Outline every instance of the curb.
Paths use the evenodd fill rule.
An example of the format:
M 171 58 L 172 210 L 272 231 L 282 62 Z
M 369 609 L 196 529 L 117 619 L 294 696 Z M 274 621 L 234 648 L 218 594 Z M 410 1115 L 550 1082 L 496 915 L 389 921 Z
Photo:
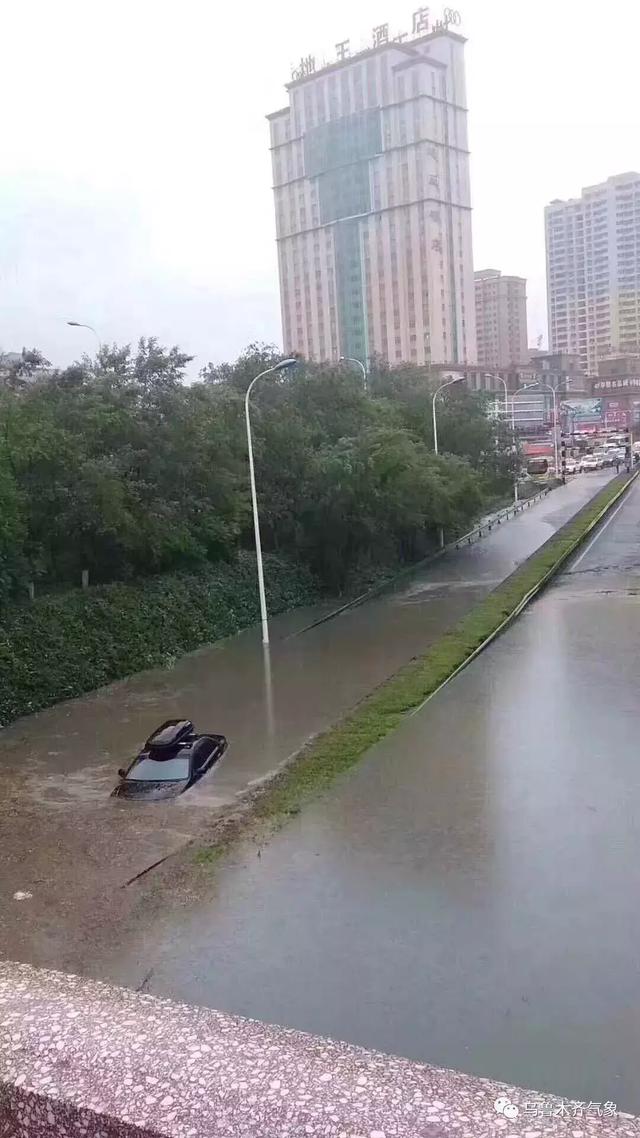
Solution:
M 640 471 L 636 471 L 588 525 L 584 531 L 558 559 L 533 588 L 524 596 L 513 610 L 489 636 L 432 692 L 416 707 L 407 714 L 411 717 L 418 712 L 437 694 L 484 651 L 528 606 L 546 586 L 559 570 L 573 555 L 586 539 L 600 524 L 613 508 L 627 492 L 631 486 L 639 476 Z
M 387 589 L 391 590 L 403 581 L 439 559 L 448 552 L 457 551 L 464 545 L 471 545 L 474 538 L 479 541 L 485 533 L 491 533 L 492 529 L 513 517 L 517 516 L 552 493 L 558 486 L 545 488 L 536 494 L 518 503 L 504 508 L 467 533 L 453 540 L 421 560 L 409 566 L 346 602 L 342 605 L 300 629 L 285 636 L 284 641 L 297 637 L 372 599 L 381 594 Z

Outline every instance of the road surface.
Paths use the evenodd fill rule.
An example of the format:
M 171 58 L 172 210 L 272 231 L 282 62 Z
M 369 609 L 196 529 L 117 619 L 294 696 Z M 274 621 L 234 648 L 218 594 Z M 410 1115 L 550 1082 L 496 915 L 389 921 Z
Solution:
M 190 904 L 183 901 L 95 964 L 99 974 L 131 985 L 148 977 L 148 990 L 527 1086 L 533 1086 L 583 1101 L 612 1101 L 628 1111 L 640 1113 L 640 793 L 638 669 L 640 634 L 640 483 L 636 483 L 617 511 L 558 581 L 485 654 L 260 849 L 246 843 L 236 848 Z
M 259 626 L 179 660 L 173 669 L 147 672 L 17 722 L 0 733 L 3 792 L 0 802 L 0 837 L 3 849 L 0 871 L 0 953 L 11 958 L 75 970 L 91 959 L 97 927 L 116 921 L 127 896 L 120 886 L 161 858 L 181 848 L 206 825 L 213 811 L 224 807 L 253 780 L 265 775 L 313 734 L 327 726 L 429 643 L 547 538 L 606 481 L 606 473 L 576 479 L 478 543 L 435 562 L 393 592 L 300 635 L 294 634 L 323 609 L 289 614 L 272 621 L 272 699 L 267 699 Z M 231 742 L 226 756 L 216 770 L 176 803 L 137 806 L 108 798 L 118 771 L 160 721 L 171 716 L 189 716 L 200 730 L 224 731 Z M 34 895 L 26 904 L 12 901 L 17 891 Z

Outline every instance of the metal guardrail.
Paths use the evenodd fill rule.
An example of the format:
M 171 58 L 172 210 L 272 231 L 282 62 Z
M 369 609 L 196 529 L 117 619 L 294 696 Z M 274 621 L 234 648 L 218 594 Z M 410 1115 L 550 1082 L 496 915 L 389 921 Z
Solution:
M 408 714 L 412 716 L 417 714 L 439 691 L 453 680 L 489 646 L 522 612 L 538 595 L 584 542 L 587 537 L 593 532 L 612 509 L 627 492 L 632 484 L 640 477 L 640 471 L 636 471 L 624 482 L 614 497 L 608 501 L 588 525 L 575 539 L 569 548 L 562 553 L 557 560 L 528 592 L 521 599 L 515 607 L 502 621 L 455 669 L 452 673 L 448 676 L 417 706 Z M 565 525 L 569 526 L 574 519 L 570 518 Z M 533 557 L 540 550 L 536 550 L 532 555 Z M 549 540 L 556 536 L 557 531 Z
M 445 545 L 419 562 L 406 567 L 390 579 L 382 582 L 300 629 L 288 635 L 285 640 L 297 637 L 321 624 L 326 623 L 346 611 L 362 604 L 390 588 L 394 588 L 400 579 L 413 575 L 423 567 L 441 557 L 448 552 L 471 544 L 511 517 L 523 512 L 552 492 L 555 486 L 545 486 L 540 492 L 491 516 L 468 533 Z
M 445 545 L 444 550 L 457 550 L 478 540 L 497 526 L 527 509 L 544 498 L 552 491 L 553 487 L 544 487 L 541 491 L 492 515 L 468 533 Z

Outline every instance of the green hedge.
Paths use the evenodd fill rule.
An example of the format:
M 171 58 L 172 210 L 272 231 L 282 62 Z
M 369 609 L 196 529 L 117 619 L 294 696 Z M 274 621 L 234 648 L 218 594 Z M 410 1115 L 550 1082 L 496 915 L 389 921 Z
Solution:
M 131 584 L 113 584 L 41 598 L 4 611 L 0 623 L 0 724 L 5 725 L 17 717 L 92 690 L 108 682 L 147 668 L 166 665 L 180 654 L 234 633 L 254 622 L 259 616 L 255 558 L 245 552 L 233 563 L 221 563 L 196 575 L 157 576 Z M 316 599 L 319 591 L 310 573 L 272 555 L 264 558 L 270 613 L 277 613 Z

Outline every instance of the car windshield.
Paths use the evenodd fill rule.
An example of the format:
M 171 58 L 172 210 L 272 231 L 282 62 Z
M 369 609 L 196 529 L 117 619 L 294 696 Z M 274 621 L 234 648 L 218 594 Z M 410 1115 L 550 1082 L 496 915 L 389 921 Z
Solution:
M 188 779 L 190 773 L 189 760 L 186 755 L 179 755 L 173 758 L 159 761 L 149 758 L 145 758 L 136 763 L 128 775 L 128 780 L 141 781 L 175 781 Z

